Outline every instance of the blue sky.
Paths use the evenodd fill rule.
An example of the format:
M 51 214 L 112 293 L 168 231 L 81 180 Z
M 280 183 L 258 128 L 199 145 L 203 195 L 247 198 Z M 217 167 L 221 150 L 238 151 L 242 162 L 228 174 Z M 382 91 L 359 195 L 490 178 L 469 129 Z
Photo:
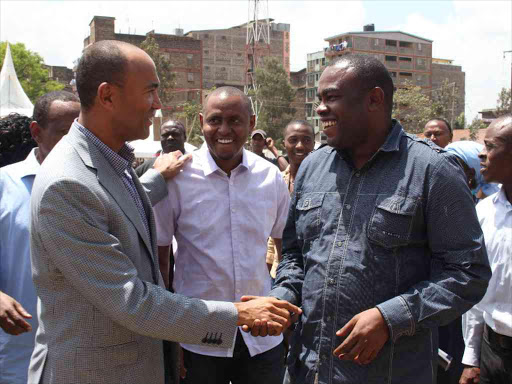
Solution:
M 399 30 L 433 40 L 433 57 L 454 59 L 454 64 L 461 65 L 466 73 L 466 113 L 471 121 L 480 109 L 494 107 L 498 93 L 503 86 L 510 87 L 510 54 L 503 60 L 503 51 L 512 49 L 512 1 L 470 0 L 445 1 L 323 0 L 280 1 L 269 0 L 269 16 L 279 22 L 291 24 L 291 66 L 293 71 L 306 67 L 306 54 L 323 49 L 327 44 L 323 38 L 350 31 L 361 31 L 365 24 L 374 23 L 377 30 Z M 28 48 L 39 53 L 48 64 L 72 66 L 81 53 L 84 38 L 89 34 L 89 23 L 94 15 L 116 17 L 116 32 L 144 34 L 152 29 L 159 33 L 172 33 L 174 29 L 180 27 L 187 31 L 196 29 L 223 28 L 241 24 L 248 20 L 248 2 L 243 0 L 143 1 L 26 1 L 0 0 L 0 40 L 25 43 Z

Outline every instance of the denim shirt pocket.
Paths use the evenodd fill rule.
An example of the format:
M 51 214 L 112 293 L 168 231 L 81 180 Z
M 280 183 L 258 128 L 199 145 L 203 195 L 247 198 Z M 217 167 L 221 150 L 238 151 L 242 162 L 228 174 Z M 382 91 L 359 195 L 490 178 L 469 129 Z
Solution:
M 310 193 L 305 193 L 301 195 L 296 205 L 296 209 L 298 210 L 297 228 L 301 233 L 304 240 L 312 239 L 319 235 L 322 223 L 322 206 L 325 194 L 322 192 L 312 192 Z
M 376 205 L 373 212 L 368 228 L 367 235 L 370 241 L 388 249 L 409 245 L 411 238 L 411 231 L 416 210 L 419 199 L 397 195 L 392 195 L 377 199 Z

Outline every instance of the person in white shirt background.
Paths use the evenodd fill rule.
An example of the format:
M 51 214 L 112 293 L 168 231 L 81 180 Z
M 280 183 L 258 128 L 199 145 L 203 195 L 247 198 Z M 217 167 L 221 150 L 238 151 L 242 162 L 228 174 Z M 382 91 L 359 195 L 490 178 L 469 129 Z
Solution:
M 492 274 L 486 294 L 483 299 L 463 316 L 463 329 L 465 344 L 465 350 L 462 362 L 466 366 L 458 383 L 463 384 L 483 383 L 504 384 L 512 384 L 512 187 L 512 115 L 508 114 L 493 121 L 487 130 L 484 141 L 485 147 L 479 156 L 482 161 L 481 172 L 487 182 L 502 183 L 500 191 L 486 198 L 477 205 L 477 213 L 483 231 Z

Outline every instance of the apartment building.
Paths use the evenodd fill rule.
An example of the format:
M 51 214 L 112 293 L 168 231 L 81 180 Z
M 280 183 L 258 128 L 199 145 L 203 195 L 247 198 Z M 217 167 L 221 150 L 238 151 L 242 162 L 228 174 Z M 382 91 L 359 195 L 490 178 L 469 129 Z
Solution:
M 323 50 L 307 54 L 306 81 L 306 97 L 305 104 L 306 120 L 315 128 L 316 140 L 321 141 L 321 135 L 320 130 L 321 130 L 319 118 L 315 111 L 318 104 L 317 99 L 318 82 L 321 75 L 327 64 L 327 59 Z
M 432 58 L 432 93 L 439 92 L 443 86 L 448 85 L 446 92 L 452 92 L 457 95 L 456 99 L 452 105 L 447 108 L 451 111 L 445 118 L 452 120 L 451 112 L 453 109 L 453 120 L 455 120 L 460 114 L 464 112 L 465 106 L 465 72 L 462 71 L 462 67 L 453 64 L 453 60 L 436 58 Z
M 247 31 L 247 23 L 224 29 L 196 30 L 188 32 L 185 36 L 202 41 L 203 47 L 203 81 L 202 85 L 204 89 L 223 86 L 234 86 L 242 89 L 246 85 L 248 66 L 252 59 L 246 49 Z M 259 48 L 261 57 L 271 56 L 275 58 L 281 63 L 289 76 L 290 73 L 290 24 L 275 23 L 270 18 L 270 46 L 266 48 Z
M 189 37 L 183 36 L 183 30 L 177 28 L 174 35 L 170 34 L 159 34 L 154 31 L 150 31 L 144 35 L 115 33 L 115 17 L 94 16 L 90 24 L 90 35 L 84 39 L 84 48 L 98 41 L 105 40 L 117 40 L 126 42 L 138 46 L 150 35 L 154 38 L 159 46 L 161 53 L 170 61 L 172 68 L 172 72 L 175 74 L 176 84 L 173 90 L 173 97 L 170 103 L 162 108 L 164 114 L 169 115 L 178 109 L 178 105 L 187 101 L 194 100 L 201 103 L 202 97 L 202 85 L 203 81 L 202 72 L 202 41 Z

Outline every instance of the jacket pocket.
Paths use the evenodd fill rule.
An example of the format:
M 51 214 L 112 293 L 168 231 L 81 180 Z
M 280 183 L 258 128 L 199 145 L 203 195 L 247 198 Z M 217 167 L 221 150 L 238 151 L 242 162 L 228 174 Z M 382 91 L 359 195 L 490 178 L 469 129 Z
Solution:
M 419 199 L 397 195 L 393 195 L 378 199 L 369 223 L 367 235 L 370 241 L 375 243 L 385 248 L 394 248 L 409 245 L 413 221 Z
M 322 192 L 314 192 L 312 193 L 304 193 L 299 199 L 296 206 L 298 212 L 297 225 L 297 230 L 301 232 L 304 240 L 312 239 L 318 236 L 322 225 L 322 206 L 325 194 Z

